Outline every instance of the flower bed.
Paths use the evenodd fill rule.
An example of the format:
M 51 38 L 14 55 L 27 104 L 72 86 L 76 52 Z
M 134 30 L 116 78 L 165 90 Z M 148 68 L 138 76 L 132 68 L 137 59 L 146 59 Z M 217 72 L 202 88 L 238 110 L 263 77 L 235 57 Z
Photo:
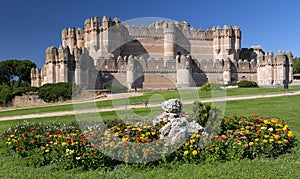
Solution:
M 30 165 L 38 166 L 42 166 L 54 163 L 61 165 L 63 169 L 69 169 L 78 167 L 82 167 L 84 170 L 100 168 L 111 168 L 122 163 L 141 163 L 156 164 L 163 161 L 166 162 L 183 161 L 194 162 L 224 160 L 236 160 L 244 158 L 248 158 L 253 159 L 260 156 L 271 157 L 277 157 L 282 154 L 288 152 L 292 147 L 296 145 L 296 139 L 286 123 L 282 120 L 272 118 L 266 119 L 255 115 L 251 117 L 236 117 L 222 119 L 222 124 L 216 134 L 211 134 L 205 135 L 201 132 L 192 134 L 188 139 L 179 143 L 173 143 L 165 139 L 160 139 L 159 130 L 168 123 L 163 120 L 155 126 L 138 122 L 110 122 L 108 129 L 104 129 L 102 125 L 96 124 L 83 126 L 76 123 L 65 124 L 59 123 L 27 123 L 19 124 L 6 131 L 3 135 L 4 140 L 8 149 L 13 152 L 28 159 Z

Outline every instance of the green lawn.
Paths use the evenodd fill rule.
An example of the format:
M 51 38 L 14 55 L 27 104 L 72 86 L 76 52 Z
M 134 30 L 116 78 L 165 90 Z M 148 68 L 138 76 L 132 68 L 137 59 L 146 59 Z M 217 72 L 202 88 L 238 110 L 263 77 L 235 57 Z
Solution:
M 70 104 L 61 105 L 53 106 L 40 107 L 20 109 L 13 110 L 7 111 L 0 111 L 0 117 L 9 116 L 19 115 L 34 114 L 48 113 L 60 111 L 71 111 L 75 108 L 76 110 L 81 109 L 81 110 L 86 109 L 105 108 L 123 106 L 126 104 L 136 105 L 134 104 L 143 104 L 147 101 L 152 104 L 158 104 L 166 100 L 173 98 L 177 98 L 185 100 L 205 99 L 206 98 L 222 96 L 235 96 L 248 95 L 259 94 L 274 93 L 283 92 L 282 86 L 277 88 L 240 88 L 228 89 L 220 93 L 214 92 L 213 93 L 209 92 L 203 92 L 196 90 L 167 91 L 159 92 L 147 92 L 140 96 L 132 97 L 128 99 L 109 100 L 94 102 L 89 102 L 76 105 Z M 295 91 L 300 90 L 300 86 L 291 86 L 289 91 Z
M 109 172 L 99 171 L 80 172 L 79 170 L 63 171 L 57 169 L 57 166 L 53 165 L 45 167 L 35 168 L 26 166 L 26 160 L 9 156 L 3 148 L 3 141 L 0 147 L 0 178 L 66 178 L 70 177 L 75 178 L 298 178 L 300 175 L 300 146 L 295 147 L 291 154 L 286 154 L 277 159 L 272 159 L 262 158 L 254 160 L 245 159 L 240 161 L 219 162 L 213 163 L 191 164 L 174 165 L 170 164 L 166 165 L 160 165 L 154 168 L 138 169 L 132 167 L 124 166 Z M 225 116 L 231 116 L 232 114 L 247 115 L 253 115 L 254 113 L 266 117 L 276 117 L 281 119 L 285 119 L 299 140 L 300 132 L 300 123 L 299 114 L 300 94 L 293 96 L 287 96 L 252 100 L 230 101 L 226 102 L 226 107 Z M 74 115 L 60 117 L 53 117 L 37 119 L 31 119 L 28 121 L 55 121 L 68 122 L 76 120 Z M 1 133 L 12 125 L 21 122 L 20 121 L 6 121 L 0 122 L 0 131 Z M 117 118 L 115 112 L 106 112 L 101 114 L 102 119 L 112 119 Z M 138 115 L 143 116 L 149 114 L 150 108 L 143 108 L 134 110 Z M 155 108 L 153 113 L 160 113 L 161 109 Z

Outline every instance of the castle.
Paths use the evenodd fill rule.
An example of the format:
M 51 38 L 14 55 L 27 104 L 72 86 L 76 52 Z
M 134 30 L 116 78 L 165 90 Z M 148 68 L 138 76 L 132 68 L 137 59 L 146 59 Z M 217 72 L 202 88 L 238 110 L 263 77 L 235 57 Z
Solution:
M 43 68 L 31 69 L 31 84 L 38 87 L 46 83 L 73 82 L 86 89 L 100 89 L 109 84 L 119 84 L 129 89 L 136 88 L 182 88 L 200 86 L 207 82 L 217 82 L 223 84 L 231 84 L 243 80 L 256 81 L 260 86 L 267 85 L 281 85 L 285 82 L 291 82 L 293 73 L 293 58 L 292 53 L 279 51 L 275 56 L 273 52 L 266 53 L 257 45 L 249 49 L 241 48 L 241 27 L 233 26 L 216 27 L 205 30 L 201 28 L 197 30 L 187 22 L 157 21 L 147 26 L 140 26 L 123 24 L 118 18 L 111 19 L 104 16 L 101 22 L 99 17 L 85 19 L 84 28 L 64 28 L 61 33 L 62 43 L 58 49 L 53 46 L 46 48 L 46 61 Z

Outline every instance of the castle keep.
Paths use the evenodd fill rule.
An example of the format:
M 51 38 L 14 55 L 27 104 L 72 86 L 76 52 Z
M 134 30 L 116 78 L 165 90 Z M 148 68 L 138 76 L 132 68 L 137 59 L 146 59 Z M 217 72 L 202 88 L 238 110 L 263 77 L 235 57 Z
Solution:
M 130 88 L 177 88 L 200 86 L 207 82 L 217 82 L 223 84 L 229 84 L 244 80 L 256 81 L 260 85 L 281 85 L 286 81 L 291 82 L 292 78 L 293 58 L 292 53 L 279 51 L 276 55 L 272 52 L 264 52 L 258 45 L 249 49 L 241 48 L 241 31 L 239 27 L 223 26 L 205 30 L 201 28 L 197 30 L 187 22 L 157 21 L 147 26 L 140 26 L 123 24 L 118 18 L 111 19 L 104 16 L 101 22 L 99 17 L 85 19 L 84 28 L 73 28 L 63 29 L 61 34 L 62 44 L 58 49 L 53 46 L 46 48 L 46 61 L 43 68 L 31 69 L 31 80 L 32 86 L 40 86 L 47 83 L 73 82 L 86 89 L 101 89 L 107 84 L 113 83 Z

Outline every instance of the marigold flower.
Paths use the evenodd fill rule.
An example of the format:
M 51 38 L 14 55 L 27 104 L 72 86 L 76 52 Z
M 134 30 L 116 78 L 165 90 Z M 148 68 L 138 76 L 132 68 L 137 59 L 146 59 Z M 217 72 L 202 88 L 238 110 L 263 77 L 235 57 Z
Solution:
M 154 131 L 150 133 L 153 135 L 155 135 L 157 133 Z
M 194 149 L 192 153 L 194 156 L 198 154 L 199 153 L 195 150 Z
M 21 149 L 23 148 L 18 148 L 18 147 L 14 150 L 19 151 L 23 150 Z
M 127 140 L 128 142 L 128 138 L 124 137 L 123 136 L 122 141 L 126 142 Z
M 282 141 L 281 141 L 276 142 L 280 145 L 281 143 L 282 145 Z
M 255 142 L 258 142 L 260 140 L 257 138 L 256 137 Z
M 45 152 L 48 153 L 49 151 L 49 149 L 46 149 Z
M 253 146 L 254 144 L 254 142 L 249 142 L 249 146 Z
M 184 151 L 184 154 L 185 156 L 189 154 L 189 151 L 185 150 L 187 151 Z
M 265 138 L 269 138 L 269 135 L 264 135 Z
M 288 137 L 291 137 L 289 138 L 293 137 L 293 132 L 291 131 L 288 132 Z
M 274 142 L 274 139 L 269 139 L 270 144 L 271 143 Z
M 265 143 L 268 143 L 268 140 L 265 139 L 261 142 Z
M 67 145 L 67 143 L 66 142 L 62 142 L 61 144 L 63 147 Z
M 290 142 L 286 139 L 284 139 L 284 142 L 286 143 Z

